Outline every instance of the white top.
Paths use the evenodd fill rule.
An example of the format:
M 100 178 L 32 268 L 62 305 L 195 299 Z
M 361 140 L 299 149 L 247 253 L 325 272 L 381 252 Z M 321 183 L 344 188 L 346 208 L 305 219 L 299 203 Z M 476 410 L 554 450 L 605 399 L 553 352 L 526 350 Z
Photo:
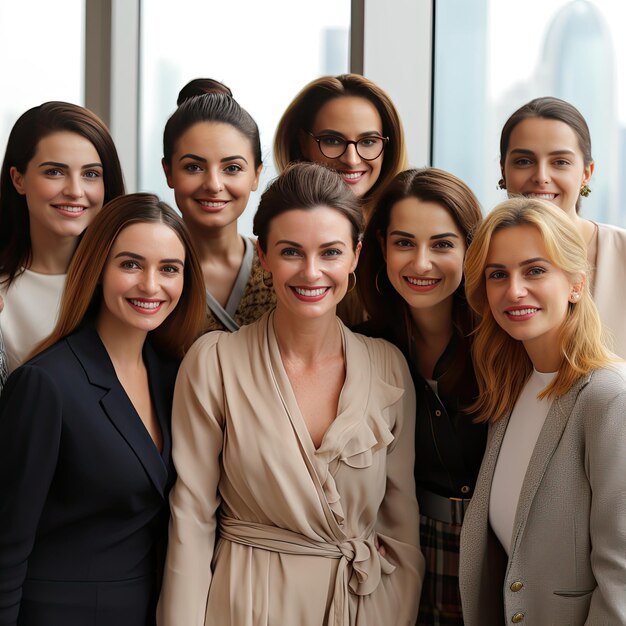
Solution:
M 549 385 L 556 373 L 542 373 L 534 370 L 520 394 L 512 411 L 497 461 L 493 477 L 489 505 L 489 523 L 505 550 L 509 555 L 516 512 L 522 486 L 530 460 L 553 399 L 538 400 L 537 395 Z
M 0 325 L 5 346 L 9 373 L 21 364 L 36 345 L 50 334 L 56 324 L 66 275 L 49 275 L 26 270 L 15 279 L 7 290 L 6 285 L 0 285 L 0 294 L 4 300 L 4 308 L 0 315 Z

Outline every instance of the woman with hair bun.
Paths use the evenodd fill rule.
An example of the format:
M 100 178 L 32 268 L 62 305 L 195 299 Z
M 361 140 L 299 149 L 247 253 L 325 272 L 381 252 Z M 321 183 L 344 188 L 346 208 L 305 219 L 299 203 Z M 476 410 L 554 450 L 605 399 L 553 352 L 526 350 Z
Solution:
M 512 114 L 503 127 L 500 141 L 501 187 L 513 195 L 521 194 L 526 197 L 548 200 L 563 210 L 572 221 L 585 242 L 590 269 L 587 280 L 602 321 L 610 332 L 608 344 L 621 358 L 626 358 L 626 324 L 623 319 L 626 306 L 626 291 L 616 286 L 626 285 L 626 230 L 612 225 L 596 223 L 579 215 L 583 199 L 591 193 L 590 181 L 595 167 L 592 157 L 590 133 L 586 121 L 578 110 L 568 102 L 552 97 L 541 97 L 527 103 Z
M 9 372 L 19 366 L 33 347 L 50 333 L 54 326 L 68 266 L 83 232 L 106 202 L 124 193 L 124 185 L 119 159 L 112 139 L 104 123 L 92 112 L 79 106 L 62 102 L 46 102 L 27 111 L 18 119 L 10 133 L 0 176 L 0 295 L 4 300 L 4 309 L 0 315 L 0 321 L 7 353 Z
M 206 287 L 207 313 L 207 330 L 237 330 L 240 326 L 254 321 L 275 304 L 269 277 L 264 275 L 252 240 L 239 234 L 236 222 L 246 208 L 251 192 L 257 189 L 263 165 L 258 127 L 250 115 L 231 97 L 223 93 L 214 92 L 185 99 L 165 125 L 163 143 L 164 154 L 162 162 L 168 184 L 174 191 L 176 203 L 189 229 L 199 254 Z
M 69 268 L 58 322 L 50 337 L 37 347 L 32 358 L 10 375 L 0 398 L 0 623 L 4 626 L 83 626 L 94 623 L 134 626 L 154 624 L 156 598 L 168 516 L 167 496 L 174 476 L 171 460 L 170 416 L 173 388 L 179 360 L 198 335 L 204 318 L 204 294 L 201 272 L 185 225 L 176 213 L 152 194 L 134 194 L 113 199 L 95 218 L 78 247 Z
M 213 332 L 199 339 L 183 361 L 177 382 L 173 414 L 174 461 L 178 475 L 171 499 L 172 516 L 165 575 L 158 613 L 160 626 L 247 625 L 349 626 L 414 625 L 424 565 L 419 546 L 413 474 L 414 396 L 407 365 L 399 352 L 386 342 L 353 334 L 336 318 L 336 307 L 347 291 L 361 248 L 362 215 L 357 199 L 336 173 L 318 164 L 301 163 L 289 167 L 264 192 L 254 222 L 261 262 L 273 277 L 277 308 L 235 333 Z
M 626 519 L 624 515 L 626 463 L 626 370 L 603 344 L 602 326 L 586 282 L 588 268 L 586 243 L 565 213 L 548 202 L 532 198 L 516 198 L 497 205 L 478 229 L 466 255 L 465 280 L 468 302 L 480 318 L 474 338 L 474 359 L 480 394 L 473 408 L 479 421 L 490 424 L 488 445 L 461 534 L 460 583 L 464 621 L 469 626 L 499 626 L 505 623 L 593 625 L 626 624 Z

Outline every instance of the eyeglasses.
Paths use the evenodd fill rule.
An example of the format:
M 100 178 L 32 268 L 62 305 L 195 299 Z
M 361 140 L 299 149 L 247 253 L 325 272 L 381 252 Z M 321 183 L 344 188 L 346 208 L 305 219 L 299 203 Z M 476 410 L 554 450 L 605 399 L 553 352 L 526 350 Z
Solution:
M 378 158 L 384 150 L 389 138 L 376 135 L 366 136 L 356 141 L 348 140 L 338 135 L 328 134 L 317 136 L 308 131 L 307 132 L 316 142 L 322 155 L 328 158 L 332 159 L 341 157 L 346 151 L 349 145 L 354 145 L 357 153 L 363 160 L 370 161 Z

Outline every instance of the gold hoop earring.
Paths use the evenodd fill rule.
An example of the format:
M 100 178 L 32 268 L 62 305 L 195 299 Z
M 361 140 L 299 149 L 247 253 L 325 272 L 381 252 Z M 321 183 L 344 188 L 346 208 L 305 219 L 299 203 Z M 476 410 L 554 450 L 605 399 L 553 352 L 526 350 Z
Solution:
M 382 292 L 379 286 L 379 278 L 381 270 L 385 267 L 383 266 L 381 266 L 377 272 L 375 278 L 375 288 L 378 293 L 382 295 Z
M 354 271 L 352 272 L 350 272 L 348 279 L 348 288 L 346 293 L 350 293 L 352 291 L 356 288 L 356 284 L 357 280 L 356 279 L 356 275 Z M 349 287 L 350 281 L 350 279 L 351 275 L 354 279 L 354 283 L 352 287 Z
M 581 187 L 580 192 L 580 196 L 587 198 L 591 193 L 591 188 L 586 184 L 585 184 Z
M 263 285 L 270 291 L 273 289 L 273 282 L 272 275 L 271 273 L 264 270 L 262 270 L 262 277 L 261 275 Z M 266 280 L 267 275 L 268 276 L 269 276 L 270 281 L 269 286 Z

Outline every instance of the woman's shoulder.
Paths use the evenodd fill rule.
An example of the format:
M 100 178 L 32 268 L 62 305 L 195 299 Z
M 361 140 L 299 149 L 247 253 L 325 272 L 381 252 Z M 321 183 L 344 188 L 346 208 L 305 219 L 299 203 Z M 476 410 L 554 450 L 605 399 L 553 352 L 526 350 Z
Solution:
M 368 351 L 371 366 L 379 375 L 385 379 L 391 377 L 395 379 L 401 371 L 402 378 L 404 375 L 404 371 L 408 369 L 406 359 L 401 350 L 388 339 L 383 336 L 369 336 L 346 328 L 346 335 L 351 337 Z
M 621 248 L 623 252 L 626 252 L 626 229 L 620 227 L 615 225 L 602 223 L 597 223 L 599 239 L 599 245 L 609 244 L 616 244 Z

